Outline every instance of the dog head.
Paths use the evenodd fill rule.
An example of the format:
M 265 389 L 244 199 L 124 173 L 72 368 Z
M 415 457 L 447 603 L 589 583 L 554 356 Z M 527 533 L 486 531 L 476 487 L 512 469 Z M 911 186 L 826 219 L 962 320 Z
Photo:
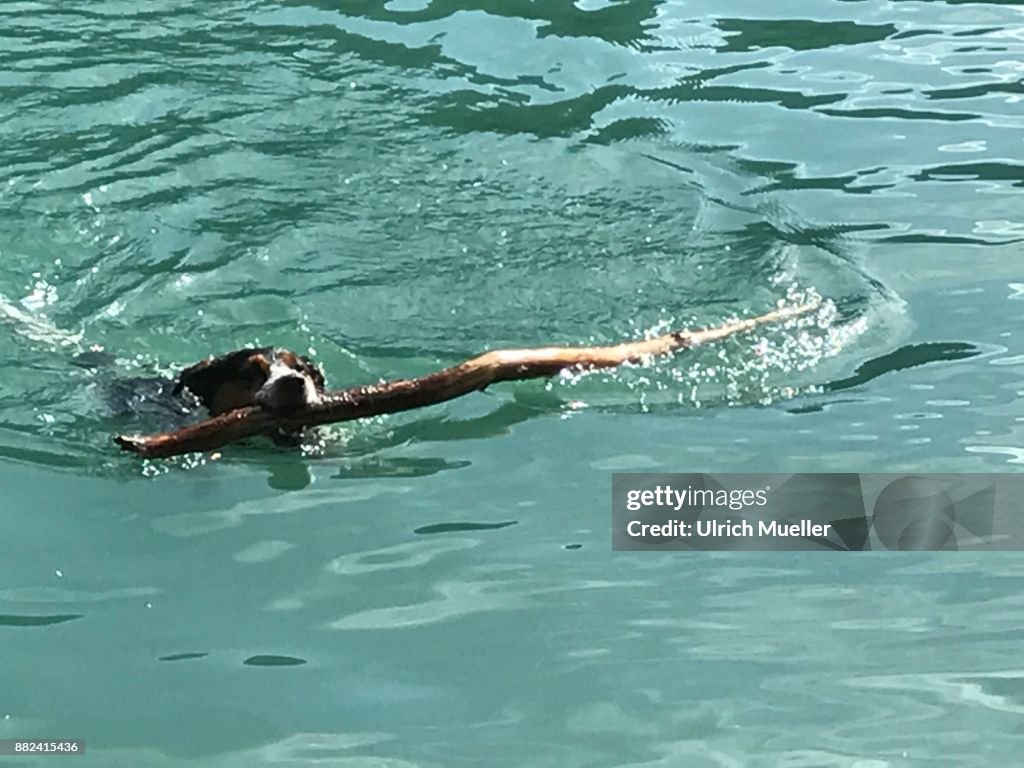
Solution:
M 257 405 L 269 410 L 284 411 L 299 409 L 319 401 L 325 386 L 324 378 L 320 370 L 309 360 L 288 350 L 270 347 L 243 349 L 200 362 L 182 371 L 174 387 L 175 395 L 186 389 L 196 396 L 213 416 L 243 407 Z

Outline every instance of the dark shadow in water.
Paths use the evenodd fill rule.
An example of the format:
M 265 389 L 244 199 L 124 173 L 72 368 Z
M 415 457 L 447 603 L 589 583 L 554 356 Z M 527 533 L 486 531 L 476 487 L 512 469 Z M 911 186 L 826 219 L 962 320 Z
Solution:
M 300 658 L 280 655 L 254 655 L 244 660 L 243 664 L 249 666 L 275 667 L 290 666 L 300 666 L 309 663 L 305 660 Z
M 45 615 L 26 615 L 0 614 L 0 626 L 25 627 L 34 627 L 49 626 L 63 623 L 83 618 L 83 614 Z
M 832 399 L 825 402 L 815 402 L 786 409 L 788 413 L 799 415 L 803 414 L 824 412 L 829 406 L 847 403 L 857 403 L 861 401 L 854 398 L 844 398 L 840 399 Z
M 879 243 L 914 244 L 970 245 L 975 246 L 999 246 L 1010 245 L 1024 242 L 1024 238 L 987 239 L 965 236 L 937 235 L 929 233 L 910 233 L 912 234 L 897 235 L 879 238 Z
M 824 389 L 829 392 L 839 391 L 859 386 L 887 373 L 904 370 L 935 362 L 953 361 L 971 358 L 982 353 L 977 347 L 969 343 L 961 342 L 931 342 L 905 346 L 895 351 L 868 361 L 859 366 L 853 375 L 844 379 L 827 383 Z
M 51 451 L 0 444 L 0 458 L 22 463 L 61 469 L 90 470 L 94 468 L 95 464 L 93 457 L 77 452 L 73 453 L 69 450 L 60 448 Z M 8 425 L 5 429 L 13 429 Z
M 1024 187 L 1024 164 L 1008 162 L 976 162 L 949 164 L 925 168 L 909 178 L 915 181 L 962 181 L 967 180 L 998 181 L 1011 181 L 1013 187 Z
M 865 119 L 919 120 L 941 122 L 963 122 L 982 119 L 982 115 L 974 113 L 958 112 L 950 112 L 931 110 L 923 110 L 900 108 L 879 108 L 844 109 L 832 108 L 818 110 L 822 114 L 832 117 Z
M 462 532 L 486 530 L 498 530 L 515 525 L 519 522 L 513 520 L 496 523 L 484 523 L 458 522 L 431 524 L 414 529 L 414 533 L 422 535 L 426 535 L 442 533 Z
M 669 133 L 670 124 L 662 118 L 650 117 L 631 117 L 616 120 L 607 125 L 598 128 L 595 133 L 584 140 L 588 143 L 607 146 L 617 142 L 643 138 L 652 138 Z
M 283 451 L 289 458 L 288 460 L 268 465 L 269 475 L 267 480 L 268 486 L 276 490 L 293 491 L 305 489 L 313 482 L 308 463 L 297 451 Z
M 164 656 L 158 658 L 158 661 L 165 662 L 170 662 L 192 660 L 208 657 L 208 652 L 184 652 L 186 653 L 181 653 Z
M 868 361 L 859 366 L 851 376 L 824 384 L 823 388 L 826 393 L 853 389 L 869 382 L 885 374 L 909 369 L 932 363 L 962 360 L 977 356 L 982 353 L 976 346 L 965 342 L 931 342 L 901 347 L 895 351 Z M 824 411 L 828 406 L 858 401 L 852 397 L 851 398 L 831 399 L 826 402 L 811 402 L 787 408 L 787 412 L 794 414 L 804 414 Z
M 883 41 L 897 34 L 897 27 L 892 24 L 868 25 L 847 21 L 835 21 L 823 22 L 808 20 L 723 18 L 716 21 L 716 25 L 728 35 L 723 46 L 717 49 L 724 52 L 746 52 L 775 47 L 781 47 L 803 51 L 824 49 L 839 45 L 857 45 Z
M 1020 95 L 1024 94 L 1024 80 L 1007 82 L 986 83 L 956 88 L 950 88 L 927 90 L 921 92 L 926 98 L 936 100 L 981 98 L 995 94 L 1001 94 Z
M 368 3 L 357 0 L 292 0 L 286 4 L 318 8 L 352 17 L 369 19 L 399 24 L 417 24 L 445 19 L 459 13 L 478 11 L 497 17 L 538 21 L 543 23 L 537 29 L 538 37 L 554 36 L 565 37 L 591 37 L 613 44 L 632 47 L 644 50 L 656 50 L 660 47 L 643 44 L 652 39 L 648 33 L 662 0 L 616 0 L 600 8 L 584 9 L 574 0 L 546 0 L 540 3 L 530 0 L 433 0 L 424 8 L 406 11 L 389 9 L 385 3 Z

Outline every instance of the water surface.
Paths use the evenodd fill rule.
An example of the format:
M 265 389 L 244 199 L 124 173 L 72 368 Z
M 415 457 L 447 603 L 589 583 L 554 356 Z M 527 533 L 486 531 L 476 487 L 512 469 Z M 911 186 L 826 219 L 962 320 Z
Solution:
M 86 738 L 89 764 L 108 766 L 470 766 L 893 766 L 1015 764 L 1024 685 L 1019 659 L 1022 569 L 1015 556 L 610 553 L 611 471 L 1017 471 L 1024 462 L 1022 212 L 1024 185 L 1024 15 L 1019 4 L 908 0 L 725 2 L 158 2 L 89 2 L 5 2 L 0 12 L 0 480 L 8 491 L 0 505 L 0 737 Z M 776 329 L 652 366 L 559 381 L 509 384 L 433 409 L 333 428 L 295 453 L 257 444 L 227 449 L 222 457 L 143 463 L 114 451 L 111 433 L 153 425 L 155 414 L 111 415 L 103 393 L 119 377 L 167 373 L 212 353 L 260 342 L 312 353 L 337 387 L 421 373 L 496 346 L 607 342 L 764 311 L 793 291 L 817 291 L 836 307 L 823 327 Z M 96 345 L 118 358 L 111 368 L 84 370 L 71 359 Z

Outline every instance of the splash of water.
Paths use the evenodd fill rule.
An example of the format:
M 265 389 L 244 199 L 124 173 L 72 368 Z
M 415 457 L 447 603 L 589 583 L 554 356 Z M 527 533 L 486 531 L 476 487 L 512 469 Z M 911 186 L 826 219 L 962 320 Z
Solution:
M 28 301 L 24 302 L 29 309 L 23 308 L 0 293 L 0 321 L 8 324 L 20 335 L 32 341 L 43 344 L 51 348 L 74 348 L 81 344 L 84 333 L 74 333 L 59 328 Z
M 610 379 L 637 393 L 641 409 L 647 410 L 655 403 L 673 402 L 698 408 L 713 405 L 770 404 L 777 401 L 820 391 L 820 385 L 792 383 L 793 378 L 816 367 L 823 360 L 836 355 L 866 330 L 867 321 L 863 316 L 851 322 L 841 322 L 835 303 L 824 298 L 814 289 L 792 284 L 775 306 L 779 309 L 806 304 L 816 305 L 816 310 L 706 347 L 686 349 L 647 364 L 627 364 L 611 371 L 567 371 L 547 383 L 547 390 L 558 393 L 568 388 L 579 388 L 595 377 L 605 381 Z M 644 338 L 653 338 L 680 327 L 675 318 L 667 317 L 643 331 Z M 575 392 L 570 407 L 575 410 L 588 406 L 587 397 L 576 397 Z M 722 324 L 741 320 L 739 315 L 722 318 Z

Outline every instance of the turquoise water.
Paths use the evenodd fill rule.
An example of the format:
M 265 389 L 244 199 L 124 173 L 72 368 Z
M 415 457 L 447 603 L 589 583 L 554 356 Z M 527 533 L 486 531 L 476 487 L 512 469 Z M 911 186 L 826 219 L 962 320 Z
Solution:
M 0 4 L 0 525 L 0 737 L 85 738 L 88 755 L 60 763 L 103 766 L 828 766 L 1011 765 L 1020 762 L 1022 564 L 1017 556 L 610 553 L 611 471 L 1018 471 L 1024 459 L 1024 270 L 1024 12 L 1018 3 L 808 0 L 685 2 L 175 2 L 48 2 Z M 311 352 L 337 387 L 418 374 L 497 346 L 607 342 L 764 311 L 792 292 L 820 292 L 835 308 L 820 326 L 777 329 L 640 369 L 498 387 L 437 408 L 330 428 L 293 452 L 255 443 L 222 454 L 146 464 L 114 450 L 111 434 L 154 427 L 154 414 L 112 415 L 102 395 L 116 378 L 169 372 L 211 354 L 259 341 Z M 70 360 L 95 344 L 119 357 L 113 368 L 90 372 Z

